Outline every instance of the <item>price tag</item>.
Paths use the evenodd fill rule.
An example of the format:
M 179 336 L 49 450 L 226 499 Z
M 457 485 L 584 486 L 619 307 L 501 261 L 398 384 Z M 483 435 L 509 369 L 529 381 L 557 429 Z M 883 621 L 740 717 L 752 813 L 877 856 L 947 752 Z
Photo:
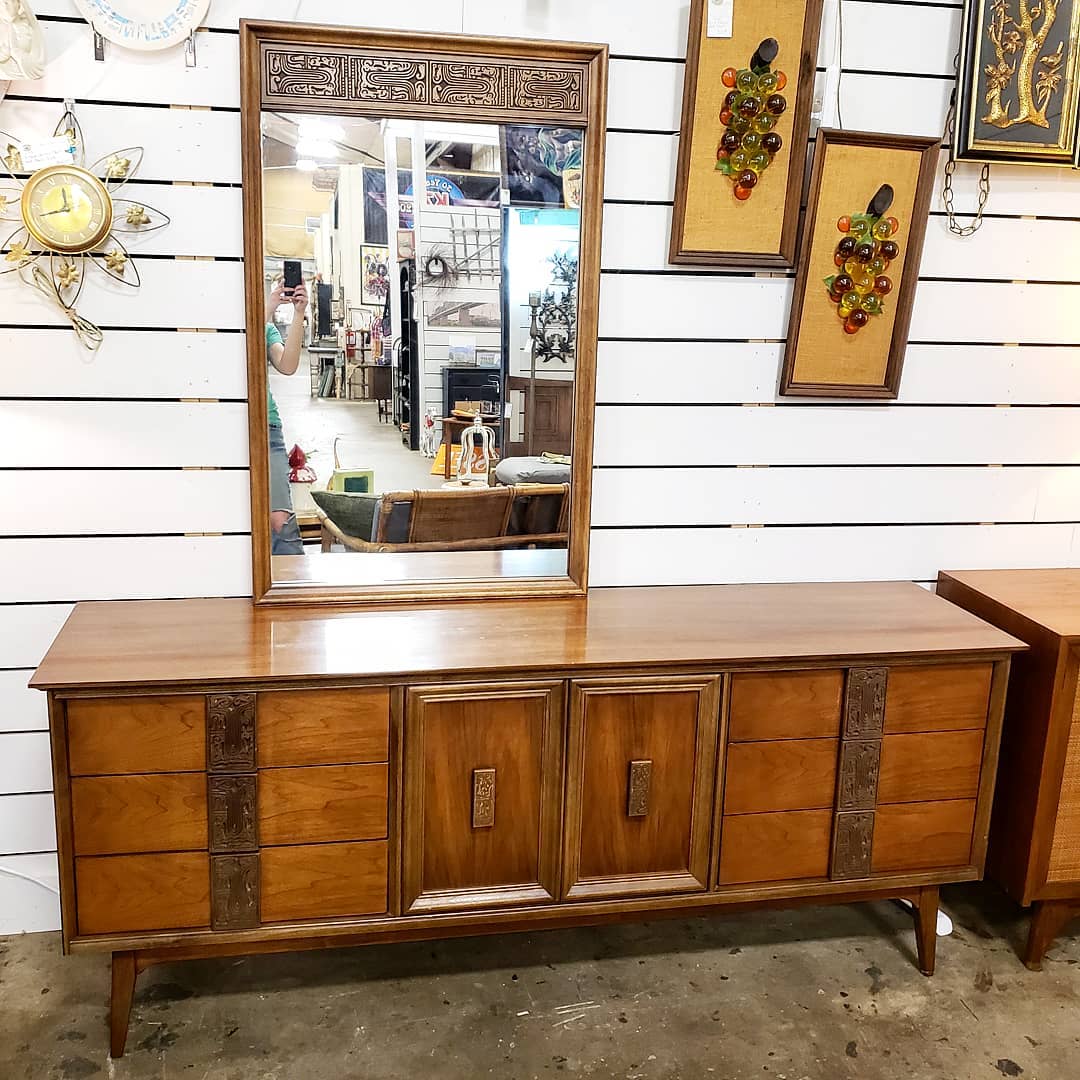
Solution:
M 75 159 L 71 141 L 67 136 L 62 135 L 36 141 L 20 144 L 18 148 L 24 171 L 33 173 L 43 168 L 54 165 L 71 165 Z
M 732 33 L 734 0 L 708 0 L 707 7 L 707 38 L 732 38 Z

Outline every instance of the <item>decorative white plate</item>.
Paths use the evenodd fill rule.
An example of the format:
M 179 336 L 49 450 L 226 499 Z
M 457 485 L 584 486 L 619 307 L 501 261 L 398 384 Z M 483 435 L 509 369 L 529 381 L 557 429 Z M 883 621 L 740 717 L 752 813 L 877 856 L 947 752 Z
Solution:
M 106 39 L 120 46 L 145 51 L 165 49 L 184 41 L 203 22 L 211 0 L 75 0 L 76 6 L 87 21 Z

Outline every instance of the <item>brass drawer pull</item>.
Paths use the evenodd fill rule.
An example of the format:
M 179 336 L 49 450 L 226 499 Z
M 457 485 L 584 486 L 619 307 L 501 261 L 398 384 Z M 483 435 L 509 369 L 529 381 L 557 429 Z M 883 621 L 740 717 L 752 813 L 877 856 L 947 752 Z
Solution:
M 642 817 L 647 816 L 649 809 L 649 796 L 651 783 L 652 765 L 652 760 L 632 760 L 629 765 L 627 812 L 628 817 Z
M 495 768 L 478 768 L 473 770 L 472 777 L 472 828 L 490 828 L 494 826 L 495 814 L 495 794 L 496 772 Z

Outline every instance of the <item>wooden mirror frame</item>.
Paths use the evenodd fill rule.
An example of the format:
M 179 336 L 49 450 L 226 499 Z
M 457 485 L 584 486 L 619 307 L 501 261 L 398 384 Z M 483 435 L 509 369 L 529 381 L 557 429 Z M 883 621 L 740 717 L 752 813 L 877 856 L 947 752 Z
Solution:
M 253 595 L 255 604 L 346 604 L 438 600 L 583 595 L 587 588 L 600 268 L 608 45 L 387 31 L 245 20 L 241 21 L 241 120 L 253 573 Z M 480 578 L 335 587 L 273 582 L 269 537 L 269 483 L 266 373 L 261 118 L 264 108 L 300 112 L 500 124 L 561 123 L 584 129 L 586 166 L 581 209 L 577 343 L 567 575 L 558 577 Z

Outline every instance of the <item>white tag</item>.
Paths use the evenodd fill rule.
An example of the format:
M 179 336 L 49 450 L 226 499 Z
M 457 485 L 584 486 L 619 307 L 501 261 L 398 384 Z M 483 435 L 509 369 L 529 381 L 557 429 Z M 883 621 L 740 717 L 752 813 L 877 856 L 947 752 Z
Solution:
M 707 38 L 732 38 L 734 0 L 708 0 L 707 13 Z
M 62 135 L 19 145 L 19 149 L 24 171 L 32 173 L 48 166 L 66 164 L 71 165 L 74 161 L 71 142 L 67 136 Z
M 513 410 L 512 402 L 510 400 L 506 400 L 504 404 L 504 418 L 508 420 L 512 418 Z

